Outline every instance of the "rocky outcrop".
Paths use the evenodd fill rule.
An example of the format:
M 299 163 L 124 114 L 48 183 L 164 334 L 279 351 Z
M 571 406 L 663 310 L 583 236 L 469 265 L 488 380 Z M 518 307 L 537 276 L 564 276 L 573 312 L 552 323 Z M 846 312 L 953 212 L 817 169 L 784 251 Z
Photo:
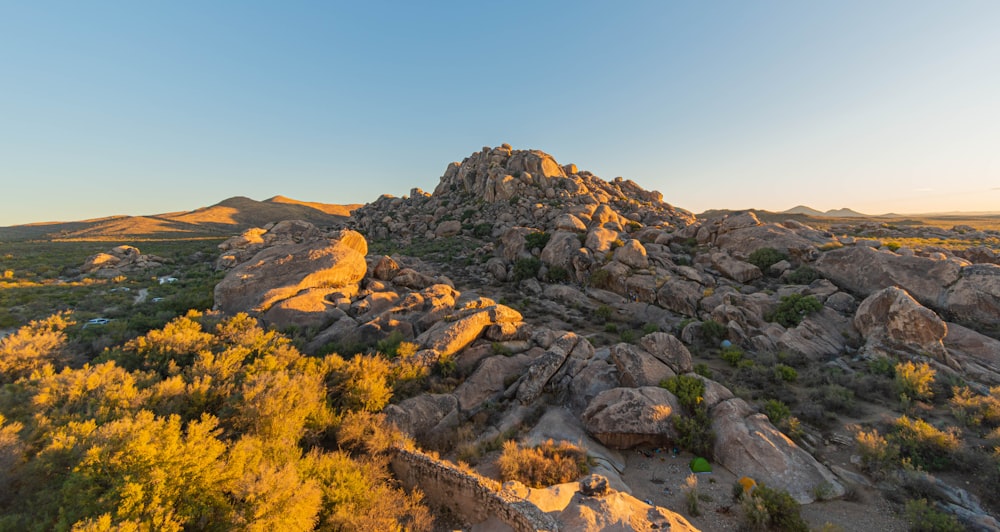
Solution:
M 947 325 L 932 311 L 921 305 L 904 290 L 894 287 L 889 287 L 874 293 L 861 303 L 855 315 L 854 324 L 867 341 L 866 349 L 887 353 L 898 351 L 929 356 L 947 363 L 950 359 L 942 342 L 947 333 Z
M 532 489 L 514 485 L 505 486 L 515 494 L 533 503 L 558 521 L 561 530 L 586 532 L 655 530 L 686 531 L 698 531 L 684 517 L 669 509 L 652 505 L 609 487 L 607 479 L 599 475 L 591 475 L 577 482 L 562 484 L 543 489 Z
M 523 498 L 500 489 L 496 482 L 415 450 L 398 448 L 393 452 L 390 462 L 392 469 L 396 476 L 407 489 L 418 487 L 435 506 L 445 506 L 470 525 L 495 519 L 517 532 L 554 531 L 559 530 L 559 524 L 553 517 L 545 514 L 536 506 Z
M 341 288 L 355 286 L 364 276 L 367 270 L 365 258 L 367 244 L 362 236 L 354 231 L 344 230 L 329 239 L 323 238 L 297 243 L 275 245 L 264 248 L 247 261 L 233 268 L 215 288 L 215 308 L 227 313 L 250 311 L 264 312 L 280 301 L 291 298 L 307 290 L 319 288 Z
M 481 335 L 489 326 L 502 323 L 512 323 L 521 321 L 521 314 L 506 306 L 496 304 L 488 300 L 480 300 L 480 303 L 474 305 L 463 313 L 448 320 L 437 322 L 414 340 L 423 348 L 436 351 L 440 357 L 448 357 L 469 345 Z
M 714 453 L 716 461 L 738 476 L 748 476 L 767 485 L 785 490 L 801 504 L 814 502 L 817 488 L 822 488 L 833 497 L 839 497 L 846 491 L 835 475 L 773 426 L 763 414 L 755 414 L 742 399 L 733 398 L 717 404 L 711 411 L 712 429 L 716 434 Z
M 586 430 L 603 444 L 616 449 L 626 449 L 641 445 L 664 445 L 674 442 L 677 436 L 671 417 L 680 410 L 679 402 L 673 394 L 662 388 L 655 386 L 633 388 L 615 388 L 601 393 L 592 400 L 582 417 Z
M 977 264 L 961 269 L 961 278 L 947 290 L 943 306 L 954 319 L 967 324 L 980 325 L 996 330 L 1000 329 L 1000 266 L 993 264 Z
M 159 267 L 171 261 L 154 255 L 142 254 L 138 248 L 127 245 L 121 245 L 105 252 L 99 253 L 89 257 L 80 268 L 80 272 L 86 275 L 108 279 L 131 273 L 144 271 Z

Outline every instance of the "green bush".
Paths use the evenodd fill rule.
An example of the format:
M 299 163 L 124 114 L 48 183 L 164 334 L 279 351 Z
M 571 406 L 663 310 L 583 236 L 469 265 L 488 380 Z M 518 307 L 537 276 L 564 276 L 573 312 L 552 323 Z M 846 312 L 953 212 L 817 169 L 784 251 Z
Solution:
M 548 269 L 547 276 L 547 281 L 555 283 L 560 282 L 566 282 L 569 278 L 569 273 L 567 269 L 559 266 L 553 266 Z
M 879 434 L 878 430 L 874 429 L 870 432 L 866 432 L 859 429 L 855 435 L 855 439 L 861 460 L 862 469 L 877 479 L 882 477 L 898 462 L 899 450 L 897 446 Z
M 916 532 L 961 532 L 965 529 L 954 516 L 944 513 L 933 508 L 926 499 L 914 499 L 906 502 L 905 507 L 905 516 L 910 525 L 910 530 Z
M 654 323 L 646 323 L 642 328 L 643 335 L 647 335 L 656 332 L 660 332 L 660 327 Z
M 708 320 L 701 323 L 701 331 L 706 340 L 712 343 L 716 343 L 726 338 L 728 334 L 727 328 L 723 325 L 713 320 Z
M 693 371 L 697 374 L 707 378 L 712 378 L 713 373 L 707 364 L 703 363 L 698 363 L 694 365 Z
M 513 272 L 515 281 L 519 281 L 536 277 L 542 265 L 541 261 L 536 257 L 518 259 L 515 263 Z
M 750 497 L 746 497 L 743 502 L 744 516 L 744 525 L 747 530 L 760 531 L 805 532 L 809 530 L 808 526 L 801 516 L 799 504 L 791 496 L 787 491 L 770 488 L 763 484 L 759 484 Z
M 730 366 L 735 367 L 744 359 L 744 352 L 738 347 L 734 346 L 730 346 L 722 349 L 720 354 L 722 359 L 727 362 Z
M 611 286 L 612 279 L 612 275 L 610 271 L 603 269 L 599 269 L 591 274 L 589 281 L 590 285 L 596 288 L 606 289 Z
M 787 296 L 783 296 L 776 310 L 765 317 L 769 321 L 778 323 L 785 327 L 794 327 L 800 324 L 804 317 L 810 314 L 821 310 L 823 306 L 815 296 L 804 296 L 800 294 L 791 294 Z
M 534 232 L 525 236 L 526 245 L 526 249 L 531 250 L 538 248 L 539 249 L 544 249 L 551 237 L 550 233 L 542 232 Z
M 603 322 L 610 320 L 613 315 L 614 311 L 610 306 L 601 304 L 595 311 L 595 317 L 599 319 Z
M 868 362 L 868 368 L 871 373 L 882 376 L 891 378 L 895 377 L 895 365 L 892 360 L 886 357 L 878 357 Z
M 678 434 L 677 444 L 681 448 L 710 460 L 714 459 L 715 434 L 711 427 L 711 420 L 704 405 L 699 405 L 692 415 L 677 415 L 672 417 L 672 423 Z
M 796 370 L 790 366 L 783 364 L 777 364 L 774 368 L 775 377 L 786 382 L 794 382 L 798 379 L 798 374 Z
M 785 254 L 773 248 L 766 247 L 758 249 L 751 253 L 747 261 L 748 262 L 758 267 L 762 272 L 766 273 L 771 266 L 779 262 L 788 258 Z
M 784 403 L 778 400 L 770 399 L 763 404 L 763 411 L 772 423 L 776 426 L 791 416 L 791 412 L 788 406 Z
M 473 226 L 473 235 L 478 238 L 484 238 L 492 234 L 493 226 L 491 223 L 481 223 Z
M 682 407 L 689 412 L 693 412 L 698 406 L 702 404 L 704 394 L 706 387 L 704 381 L 696 377 L 685 375 L 677 375 L 660 382 L 660 386 L 666 389 L 677 397 Z
M 818 279 L 820 276 L 819 272 L 812 268 L 807 266 L 801 266 L 789 274 L 787 278 L 788 282 L 792 284 L 807 285 Z

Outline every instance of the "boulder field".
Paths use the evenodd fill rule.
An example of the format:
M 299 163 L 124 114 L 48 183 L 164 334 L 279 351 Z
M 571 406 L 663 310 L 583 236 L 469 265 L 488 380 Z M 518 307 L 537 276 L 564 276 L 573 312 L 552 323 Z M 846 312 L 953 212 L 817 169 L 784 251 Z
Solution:
M 215 306 L 225 313 L 250 312 L 272 327 L 304 329 L 306 351 L 318 352 L 331 346 L 374 346 L 392 336 L 414 344 L 413 360 L 430 368 L 447 360 L 463 378 L 456 386 L 399 400 L 385 408 L 386 418 L 420 442 L 428 444 L 474 422 L 481 443 L 512 429 L 548 431 L 549 436 L 584 442 L 608 481 L 626 493 L 618 452 L 640 446 L 673 446 L 678 440 L 676 417 L 684 414 L 677 396 L 658 384 L 682 374 L 703 380 L 716 465 L 789 492 L 800 504 L 842 495 L 853 482 L 781 432 L 756 407 L 719 382 L 694 372 L 691 348 L 706 348 L 705 337 L 753 352 L 791 352 L 816 365 L 857 358 L 926 359 L 983 387 L 1000 383 L 1000 323 L 1000 267 L 991 248 L 956 253 L 893 248 L 838 231 L 816 229 L 795 220 L 766 224 L 752 210 L 703 219 L 663 202 L 662 195 L 619 177 L 609 182 L 536 150 L 515 150 L 505 145 L 482 150 L 447 167 L 432 195 L 416 189 L 402 198 L 385 195 L 355 211 L 343 227 L 320 228 L 303 221 L 286 221 L 247 231 L 223 243 L 217 267 L 227 273 L 215 290 Z M 550 514 L 570 530 L 584 515 L 646 511 L 633 500 L 606 498 Z M 592 325 L 595 315 L 610 322 L 646 324 L 649 331 L 623 342 L 595 342 L 603 331 Z M 783 321 L 774 317 L 791 298 L 814 300 L 817 306 Z M 763 265 L 754 253 L 768 247 L 782 259 Z M 681 528 L 690 524 L 669 510 L 657 518 Z M 560 422 L 542 426 L 549 413 Z

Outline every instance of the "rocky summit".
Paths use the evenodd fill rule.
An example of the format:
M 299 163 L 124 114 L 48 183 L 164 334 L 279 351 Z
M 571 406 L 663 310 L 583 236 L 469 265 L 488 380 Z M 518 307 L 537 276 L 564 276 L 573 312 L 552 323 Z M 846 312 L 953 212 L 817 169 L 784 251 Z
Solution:
M 442 494 L 460 492 L 477 501 L 488 484 L 424 456 L 395 460 L 394 467 L 426 493 L 431 506 L 450 506 L 461 524 L 569 530 L 648 530 L 661 526 L 727 528 L 724 517 L 694 519 L 677 490 L 650 494 L 648 477 L 694 453 L 710 458 L 718 473 L 787 492 L 797 503 L 837 500 L 879 480 L 856 454 L 848 424 L 866 422 L 862 413 L 843 409 L 843 419 L 815 407 L 828 393 L 854 397 L 850 382 L 867 380 L 871 364 L 914 362 L 982 393 L 1000 384 L 1000 271 L 993 232 L 944 231 L 946 238 L 973 243 L 954 248 L 891 245 L 884 231 L 897 231 L 914 242 L 926 228 L 814 227 L 798 221 L 765 222 L 752 210 L 703 219 L 663 201 L 663 195 L 620 177 L 609 181 L 537 150 L 516 150 L 504 143 L 448 165 L 432 194 L 414 188 L 407 197 L 384 196 L 358 209 L 338 227 L 319 227 L 305 221 L 287 221 L 249 230 L 224 242 L 217 268 L 228 272 L 215 289 L 215 307 L 227 313 L 248 312 L 280 330 L 294 329 L 308 352 L 364 352 L 407 344 L 409 362 L 439 377 L 437 385 L 394 398 L 382 414 L 423 446 L 454 460 L 473 460 L 495 442 L 513 438 L 526 445 L 551 439 L 579 443 L 604 486 L 599 498 L 576 483 L 534 505 L 524 486 L 510 488 L 524 496 L 494 496 L 484 503 L 459 503 Z M 969 492 L 950 511 L 966 522 L 998 526 Z M 729 485 L 713 496 L 718 516 L 730 511 Z M 650 451 L 672 462 L 642 462 Z M 797 404 L 794 418 L 774 405 Z M 795 391 L 807 379 L 816 390 Z M 480 472 L 495 475 L 485 460 Z

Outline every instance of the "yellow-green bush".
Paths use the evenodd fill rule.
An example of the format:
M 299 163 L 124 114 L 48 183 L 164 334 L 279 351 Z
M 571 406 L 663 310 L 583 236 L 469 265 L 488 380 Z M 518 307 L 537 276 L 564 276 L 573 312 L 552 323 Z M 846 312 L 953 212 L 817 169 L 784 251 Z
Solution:
M 589 464 L 585 450 L 571 443 L 565 441 L 555 442 L 551 438 L 537 447 L 527 448 L 519 446 L 516 441 L 511 440 L 504 442 L 502 454 L 496 460 L 504 481 L 515 480 L 536 488 L 574 481 L 589 472 Z

